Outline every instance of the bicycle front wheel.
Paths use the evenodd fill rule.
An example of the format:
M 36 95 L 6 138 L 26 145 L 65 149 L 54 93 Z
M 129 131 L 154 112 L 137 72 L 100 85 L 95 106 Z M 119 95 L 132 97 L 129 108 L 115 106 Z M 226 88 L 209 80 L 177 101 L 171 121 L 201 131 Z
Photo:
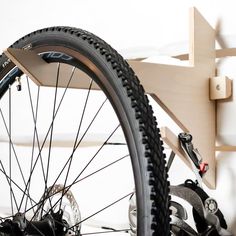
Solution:
M 0 147 L 1 157 L 0 164 L 1 200 L 0 211 L 1 230 L 7 234 L 20 231 L 28 235 L 90 235 L 105 234 L 149 236 L 154 235 L 169 235 L 169 219 L 168 186 L 162 143 L 153 113 L 143 89 L 132 70 L 119 54 L 102 40 L 90 33 L 79 29 L 64 27 L 53 27 L 34 32 L 17 41 L 12 47 L 32 50 L 56 69 L 50 80 L 38 83 L 23 73 L 3 55 L 0 61 L 0 94 L 1 98 L 0 105 Z

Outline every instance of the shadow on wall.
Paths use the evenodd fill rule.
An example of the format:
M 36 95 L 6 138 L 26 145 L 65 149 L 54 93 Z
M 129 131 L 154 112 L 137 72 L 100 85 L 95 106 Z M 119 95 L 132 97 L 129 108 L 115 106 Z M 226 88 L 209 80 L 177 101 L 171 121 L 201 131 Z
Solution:
M 236 164 L 235 153 L 229 152 L 220 152 L 222 153 L 218 153 L 217 158 L 217 186 L 216 190 L 207 190 L 207 191 L 209 195 L 217 200 L 219 207 L 223 214 L 226 220 L 228 227 L 228 228 L 235 236 L 236 232 L 236 197 L 235 199 L 236 193 L 236 184 L 235 186 L 236 178 Z

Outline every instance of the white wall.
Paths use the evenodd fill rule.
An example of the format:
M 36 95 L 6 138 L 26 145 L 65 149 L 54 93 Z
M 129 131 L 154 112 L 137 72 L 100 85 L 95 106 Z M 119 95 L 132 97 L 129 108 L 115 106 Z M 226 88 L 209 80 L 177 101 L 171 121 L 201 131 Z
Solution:
M 118 49 L 143 46 L 149 47 L 154 47 L 166 53 L 167 49 L 180 50 L 169 46 L 178 43 L 182 50 L 187 49 L 188 31 L 188 8 L 195 5 L 199 10 L 213 26 L 217 25 L 221 28 L 220 33 L 226 35 L 231 35 L 235 34 L 236 26 L 234 7 L 234 0 L 228 0 L 226 5 L 224 1 L 215 0 L 213 5 L 211 0 L 182 0 L 178 1 L 168 0 L 164 1 L 156 0 L 122 0 L 118 1 L 104 0 L 69 0 L 65 1 L 59 0 L 42 0 L 38 1 L 26 0 L 10 0 L 1 2 L 1 17 L 0 26 L 1 38 L 0 47 L 4 48 L 20 37 L 34 30 L 48 26 L 65 25 L 79 27 L 87 30 L 93 32 L 107 41 L 114 47 Z M 228 37 L 231 45 L 235 42 L 234 38 Z
M 196 0 L 182 0 L 176 1 L 167 0 L 163 1 L 157 0 L 121 0 L 117 1 L 105 0 L 69 0 L 65 1 L 59 0 L 42 0 L 38 1 L 32 0 L 10 0 L 1 2 L 0 29 L 1 34 L 0 47 L 2 50 L 22 36 L 34 30 L 48 26 L 63 25 L 73 26 L 85 29 L 96 34 L 108 42 L 125 56 L 140 56 L 158 54 L 168 55 L 188 51 L 188 8 L 195 5 L 198 9 L 213 26 L 219 28 L 219 39 L 220 45 L 232 47 L 236 45 L 236 24 L 235 1 L 231 0 L 226 1 Z M 232 228 L 236 228 L 234 224 L 236 220 L 236 208 L 235 197 L 236 187 L 234 183 L 236 179 L 236 167 L 235 154 L 229 153 L 225 153 L 218 156 L 217 175 L 217 190 L 211 192 L 219 202 L 221 208 Z M 180 172 L 183 173 L 182 169 L 182 165 L 177 163 L 171 172 L 175 172 L 172 177 L 175 181 L 186 178 L 186 176 L 179 176 Z

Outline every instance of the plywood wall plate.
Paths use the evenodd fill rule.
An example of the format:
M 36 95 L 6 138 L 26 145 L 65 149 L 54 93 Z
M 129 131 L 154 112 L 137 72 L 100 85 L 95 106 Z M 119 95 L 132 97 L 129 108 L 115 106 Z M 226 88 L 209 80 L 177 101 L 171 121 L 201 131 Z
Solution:
M 215 77 L 215 31 L 194 7 L 190 11 L 190 38 L 189 66 L 182 67 L 182 66 L 167 65 L 135 61 L 128 61 L 138 76 L 146 91 L 151 94 L 154 98 L 183 130 L 192 133 L 194 140 L 194 144 L 201 154 L 205 163 L 209 163 L 210 168 L 204 178 L 204 181 L 208 187 L 215 188 L 215 126 L 216 118 L 215 101 L 209 100 L 209 79 Z M 158 113 L 157 118 L 158 121 Z

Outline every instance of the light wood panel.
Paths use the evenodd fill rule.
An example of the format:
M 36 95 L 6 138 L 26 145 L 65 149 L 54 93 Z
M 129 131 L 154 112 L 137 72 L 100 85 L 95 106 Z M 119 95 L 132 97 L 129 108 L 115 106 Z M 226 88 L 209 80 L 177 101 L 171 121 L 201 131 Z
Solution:
M 226 76 L 218 76 L 210 79 L 210 99 L 213 100 L 217 100 L 226 99 L 230 97 L 231 97 L 232 93 L 232 80 L 231 80 Z
M 147 92 L 151 94 L 155 99 L 182 129 L 191 133 L 194 139 L 194 144 L 201 154 L 205 163 L 209 163 L 210 168 L 204 177 L 204 181 L 208 187 L 215 188 L 215 123 L 216 119 L 215 114 L 215 101 L 210 101 L 209 92 L 209 79 L 215 77 L 215 31 L 206 21 L 196 9 L 192 8 L 190 11 L 190 38 L 189 67 L 183 66 L 166 65 L 133 61 L 128 62 L 137 74 Z
M 217 49 L 216 52 L 216 58 L 220 58 L 230 56 L 236 56 L 236 48 L 226 48 L 222 49 Z M 180 60 L 188 60 L 189 58 L 189 54 L 181 54 L 179 55 L 174 55 L 173 57 Z

